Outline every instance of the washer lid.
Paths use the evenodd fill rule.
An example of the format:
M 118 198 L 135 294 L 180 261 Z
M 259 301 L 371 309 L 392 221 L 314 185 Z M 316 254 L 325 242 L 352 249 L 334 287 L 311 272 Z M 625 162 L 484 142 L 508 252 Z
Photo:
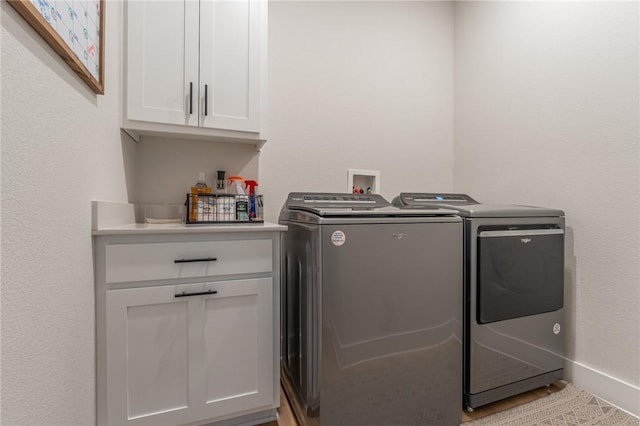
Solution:
M 455 210 L 439 208 L 441 206 L 427 206 L 417 209 L 400 209 L 393 206 L 379 194 L 320 193 L 290 193 L 281 213 L 281 219 L 285 211 L 302 211 L 325 217 L 387 217 L 391 216 L 404 217 L 451 215 L 458 214 Z
M 503 217 L 554 217 L 565 216 L 562 210 L 531 206 L 513 205 L 493 205 L 481 204 L 466 194 L 436 193 L 402 193 L 393 199 L 393 205 L 403 209 L 422 209 L 426 207 L 437 207 L 445 209 L 452 209 L 456 211 L 458 215 L 465 217 L 482 217 L 489 218 L 494 217 L 498 218 Z

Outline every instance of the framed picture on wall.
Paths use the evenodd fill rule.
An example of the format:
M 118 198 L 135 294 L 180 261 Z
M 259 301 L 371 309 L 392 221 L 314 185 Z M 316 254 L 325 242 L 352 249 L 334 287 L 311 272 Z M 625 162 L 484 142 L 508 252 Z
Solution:
M 8 0 L 9 4 L 17 11 L 62 58 L 96 94 L 104 94 L 104 38 L 105 0 Z

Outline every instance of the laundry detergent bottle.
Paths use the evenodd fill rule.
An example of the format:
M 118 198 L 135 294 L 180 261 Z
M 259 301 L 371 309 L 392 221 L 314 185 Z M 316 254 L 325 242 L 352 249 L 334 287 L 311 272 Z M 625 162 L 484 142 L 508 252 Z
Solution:
M 248 196 L 246 196 L 243 187 L 245 181 L 243 177 L 239 176 L 229 176 L 230 187 L 232 187 L 235 194 L 236 214 L 236 221 L 249 221 L 248 208 Z

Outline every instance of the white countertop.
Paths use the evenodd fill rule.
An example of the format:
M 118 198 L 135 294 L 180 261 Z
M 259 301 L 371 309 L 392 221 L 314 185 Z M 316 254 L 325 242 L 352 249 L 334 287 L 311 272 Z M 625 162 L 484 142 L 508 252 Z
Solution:
M 189 224 L 179 223 L 157 224 L 135 223 L 133 204 L 99 201 L 92 201 L 92 235 L 96 236 L 103 235 L 135 235 L 168 234 L 190 234 L 223 233 L 270 232 L 280 232 L 288 230 L 286 226 L 268 222 L 260 223 L 228 223 L 206 224 Z
M 264 223 L 232 223 L 226 224 L 222 223 L 218 224 L 194 224 L 196 225 L 175 223 L 169 224 L 146 224 L 136 223 L 121 225 L 104 227 L 92 230 L 92 235 L 129 235 L 152 234 L 193 234 L 212 233 L 263 232 L 279 232 L 288 230 L 286 226 L 266 222 Z

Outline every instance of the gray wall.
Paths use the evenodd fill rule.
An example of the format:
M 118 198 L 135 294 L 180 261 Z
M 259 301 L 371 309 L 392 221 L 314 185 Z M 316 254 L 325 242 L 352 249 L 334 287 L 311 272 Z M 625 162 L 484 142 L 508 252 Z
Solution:
M 515 203 L 548 206 L 565 210 L 567 219 L 567 318 L 568 358 L 637 387 L 640 383 L 640 315 L 639 116 L 640 112 L 639 63 L 639 4 L 635 2 L 456 2 L 455 139 L 455 188 L 488 203 Z

